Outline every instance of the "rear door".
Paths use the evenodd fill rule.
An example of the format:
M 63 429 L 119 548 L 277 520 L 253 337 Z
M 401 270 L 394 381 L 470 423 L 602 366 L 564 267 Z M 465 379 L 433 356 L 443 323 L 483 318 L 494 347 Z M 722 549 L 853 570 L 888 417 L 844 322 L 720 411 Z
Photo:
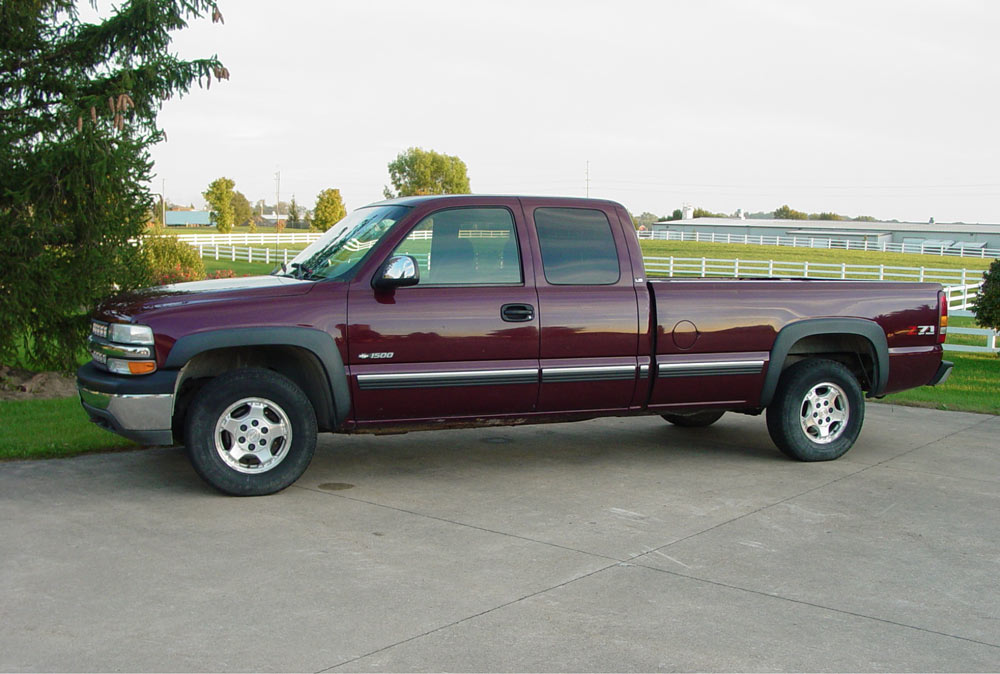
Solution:
M 349 299 L 349 354 L 357 422 L 420 421 L 448 418 L 533 412 L 538 392 L 538 323 L 531 256 L 518 254 L 526 245 L 526 229 L 517 199 L 494 199 L 489 204 L 441 208 L 415 217 L 412 227 L 378 262 L 392 255 L 413 255 L 421 268 L 419 285 L 380 292 L 371 288 L 372 271 L 353 281 Z
M 538 412 L 626 410 L 633 398 L 639 375 L 638 361 L 639 319 L 637 297 L 629 264 L 623 229 L 612 203 L 579 202 L 579 206 L 543 199 L 522 199 L 526 217 L 533 225 L 531 233 L 541 332 L 540 361 L 542 376 L 538 406 Z

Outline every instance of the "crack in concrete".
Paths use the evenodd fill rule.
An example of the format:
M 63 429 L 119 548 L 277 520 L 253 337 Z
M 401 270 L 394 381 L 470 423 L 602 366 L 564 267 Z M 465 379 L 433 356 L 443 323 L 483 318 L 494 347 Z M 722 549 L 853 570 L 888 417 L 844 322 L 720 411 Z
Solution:
M 546 588 L 528 594 L 415 635 L 319 670 L 315 674 L 323 674 L 413 641 L 481 617 L 532 598 L 564 587 L 616 567 L 633 566 L 693 581 L 849 616 L 998 649 L 1000 645 L 971 638 L 806 601 L 656 567 L 636 562 L 639 558 L 655 554 L 666 556 L 663 549 L 694 538 L 856 476 L 986 423 L 993 419 L 989 417 L 970 425 L 878 462 L 871 464 L 795 494 L 649 550 L 620 559 L 555 543 L 436 516 L 345 495 L 332 493 L 298 485 L 293 487 L 314 493 L 335 497 L 497 535 L 503 536 L 615 562 L 598 569 Z
M 975 639 L 887 619 L 811 602 L 722 582 L 683 573 L 645 565 L 632 563 L 637 567 L 719 587 L 740 591 L 755 595 L 806 606 L 836 613 L 874 621 L 920 632 L 942 636 L 994 648 L 1000 649 L 1000 644 L 982 641 Z
M 542 589 L 482 611 L 459 619 L 447 624 L 407 638 L 397 642 L 347 660 L 318 671 L 314 674 L 322 674 L 383 652 L 407 643 L 450 628 L 475 619 L 542 594 L 552 591 L 621 565 L 621 563 L 614 563 L 547 588 Z

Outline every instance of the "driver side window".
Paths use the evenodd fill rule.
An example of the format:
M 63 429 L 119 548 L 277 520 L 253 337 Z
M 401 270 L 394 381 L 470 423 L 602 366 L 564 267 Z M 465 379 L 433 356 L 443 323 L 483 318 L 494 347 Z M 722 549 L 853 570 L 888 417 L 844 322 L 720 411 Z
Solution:
M 492 207 L 488 208 L 461 208 L 439 211 L 423 219 L 395 249 L 392 255 L 411 255 L 416 259 L 420 268 L 420 285 L 520 284 L 522 279 L 516 234 L 512 215 L 506 208 Z

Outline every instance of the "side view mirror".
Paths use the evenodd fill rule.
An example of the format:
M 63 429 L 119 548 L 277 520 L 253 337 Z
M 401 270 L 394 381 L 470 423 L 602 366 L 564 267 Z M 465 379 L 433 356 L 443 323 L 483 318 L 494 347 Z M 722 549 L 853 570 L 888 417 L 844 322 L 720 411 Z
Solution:
M 408 255 L 397 255 L 391 257 L 384 263 L 375 276 L 372 283 L 373 287 L 377 289 L 388 289 L 415 285 L 419 283 L 419 267 L 415 257 Z

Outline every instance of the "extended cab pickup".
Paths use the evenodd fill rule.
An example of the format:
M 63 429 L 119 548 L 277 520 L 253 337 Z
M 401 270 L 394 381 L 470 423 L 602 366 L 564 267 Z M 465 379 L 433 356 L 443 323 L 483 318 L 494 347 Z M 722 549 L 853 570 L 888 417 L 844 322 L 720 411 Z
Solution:
M 184 283 L 113 298 L 99 307 L 92 322 L 91 361 L 77 372 L 83 407 L 97 424 L 145 444 L 185 444 L 197 473 L 222 492 L 241 495 L 273 493 L 293 483 L 309 466 L 319 432 L 393 432 L 432 428 L 565 421 L 614 415 L 657 414 L 678 425 L 706 427 L 728 411 L 759 415 L 765 409 L 769 433 L 783 453 L 804 461 L 837 459 L 853 445 L 863 424 L 865 398 L 944 381 L 952 366 L 941 358 L 948 310 L 938 284 L 770 279 L 648 279 L 629 214 L 616 202 L 585 199 L 472 196 L 410 197 L 376 203 L 355 211 L 271 276 Z

